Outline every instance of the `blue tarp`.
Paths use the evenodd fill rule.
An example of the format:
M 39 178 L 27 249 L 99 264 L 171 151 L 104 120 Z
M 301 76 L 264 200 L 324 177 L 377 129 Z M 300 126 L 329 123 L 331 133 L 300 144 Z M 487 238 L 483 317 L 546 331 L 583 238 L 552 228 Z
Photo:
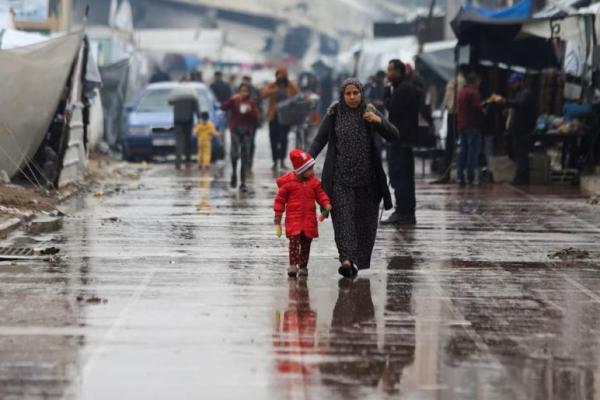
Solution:
M 501 19 L 513 20 L 520 19 L 525 19 L 530 17 L 532 8 L 532 0 L 522 0 L 512 6 L 495 9 L 474 6 L 470 1 L 463 7 L 468 11 L 476 13 L 485 18 L 498 20 Z

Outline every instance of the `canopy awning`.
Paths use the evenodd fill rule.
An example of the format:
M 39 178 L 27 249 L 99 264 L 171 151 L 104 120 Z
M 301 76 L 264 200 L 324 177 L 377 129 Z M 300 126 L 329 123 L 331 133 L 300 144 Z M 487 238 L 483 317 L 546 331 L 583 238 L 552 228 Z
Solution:
M 418 70 L 419 70 L 423 65 L 443 81 L 448 81 L 454 76 L 455 70 L 454 52 L 455 50 L 454 46 L 452 47 L 434 51 L 422 53 L 416 56 L 415 63 Z

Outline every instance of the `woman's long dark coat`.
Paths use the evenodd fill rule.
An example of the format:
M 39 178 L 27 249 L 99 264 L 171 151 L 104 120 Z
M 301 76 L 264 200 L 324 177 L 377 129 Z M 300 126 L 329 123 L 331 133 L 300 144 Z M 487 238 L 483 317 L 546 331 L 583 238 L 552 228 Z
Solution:
M 335 123 L 338 103 L 334 103 L 329 109 L 322 123 L 309 151 L 313 158 L 317 157 L 324 147 L 328 144 L 328 148 L 322 173 L 322 185 L 327 194 L 331 197 L 333 193 L 333 184 L 335 173 L 336 151 L 336 142 Z M 387 210 L 393 208 L 392 198 L 389 190 L 387 177 L 384 171 L 381 158 L 375 143 L 375 133 L 379 134 L 385 139 L 389 141 L 395 141 L 400 139 L 400 134 L 396 127 L 389 122 L 384 116 L 376 112 L 382 119 L 382 124 L 364 122 L 371 138 L 372 164 L 375 169 L 376 183 L 379 190 L 380 194 L 384 201 L 384 208 Z

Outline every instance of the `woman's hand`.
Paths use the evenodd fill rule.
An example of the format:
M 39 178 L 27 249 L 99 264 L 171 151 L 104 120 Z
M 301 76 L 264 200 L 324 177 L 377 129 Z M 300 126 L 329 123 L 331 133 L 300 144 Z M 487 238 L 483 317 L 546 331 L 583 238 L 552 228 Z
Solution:
M 375 123 L 380 124 L 382 123 L 382 118 L 373 112 L 369 111 L 368 111 L 363 114 L 363 118 L 367 121 L 371 123 Z

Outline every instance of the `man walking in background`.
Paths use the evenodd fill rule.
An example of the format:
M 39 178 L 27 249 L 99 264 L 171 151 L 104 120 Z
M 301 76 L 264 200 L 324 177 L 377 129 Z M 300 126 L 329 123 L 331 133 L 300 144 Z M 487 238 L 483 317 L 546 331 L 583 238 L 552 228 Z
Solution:
M 466 185 L 464 174 L 464 170 L 467 169 L 467 177 L 469 185 L 473 185 L 475 181 L 475 173 L 478 167 L 479 148 L 481 139 L 481 134 L 482 108 L 479 90 L 479 79 L 478 75 L 474 73 L 470 73 L 467 77 L 465 86 L 460 90 L 457 100 L 457 125 L 460 138 L 460 152 L 457 165 L 457 175 L 459 183 L 462 187 Z
M 192 147 L 191 138 L 192 131 L 194 124 L 194 117 L 201 118 L 201 112 L 196 92 L 193 87 L 186 85 L 186 79 L 182 79 L 179 87 L 173 91 L 169 98 L 169 103 L 174 109 L 174 125 L 176 140 L 176 169 L 181 169 L 181 159 L 185 153 L 186 168 L 190 167 Z
M 281 67 L 276 72 L 276 81 L 263 88 L 261 92 L 262 97 L 268 99 L 267 117 L 269 121 L 269 131 L 271 144 L 273 164 L 273 171 L 277 170 L 277 168 L 286 169 L 285 160 L 287 156 L 288 138 L 290 126 L 280 124 L 277 110 L 278 104 L 299 93 L 299 88 L 289 80 L 287 68 Z
M 256 143 L 256 134 L 258 129 L 261 125 L 263 116 L 260 92 L 252 83 L 252 77 L 248 75 L 242 77 L 242 84 L 243 84 L 250 88 L 250 98 L 256 103 L 258 116 L 257 116 L 255 126 L 252 133 L 252 139 L 250 152 L 250 156 L 249 173 L 252 173 L 254 157 L 255 157 Z
M 525 75 L 518 72 L 513 72 L 510 76 L 508 81 L 513 97 L 503 102 L 509 110 L 508 132 L 512 140 L 512 149 L 513 159 L 516 163 L 516 172 L 513 181 L 513 185 L 529 185 L 529 160 L 530 138 L 535 127 L 536 117 L 537 117 L 533 95 L 531 91 L 525 84 Z
M 221 103 L 222 103 L 229 99 L 233 94 L 233 92 L 230 85 L 226 83 L 223 79 L 223 75 L 221 71 L 217 71 L 214 75 L 214 82 L 210 86 L 210 88 L 217 99 Z
M 418 131 L 419 97 L 416 89 L 409 79 L 405 65 L 398 59 L 389 61 L 387 76 L 391 85 L 386 88 L 384 99 L 390 122 L 396 126 L 400 133 L 400 140 L 390 144 L 387 157 L 390 180 L 395 196 L 395 211 L 383 224 L 412 225 L 416 224 L 415 165 L 414 153 L 412 147 L 416 141 Z

